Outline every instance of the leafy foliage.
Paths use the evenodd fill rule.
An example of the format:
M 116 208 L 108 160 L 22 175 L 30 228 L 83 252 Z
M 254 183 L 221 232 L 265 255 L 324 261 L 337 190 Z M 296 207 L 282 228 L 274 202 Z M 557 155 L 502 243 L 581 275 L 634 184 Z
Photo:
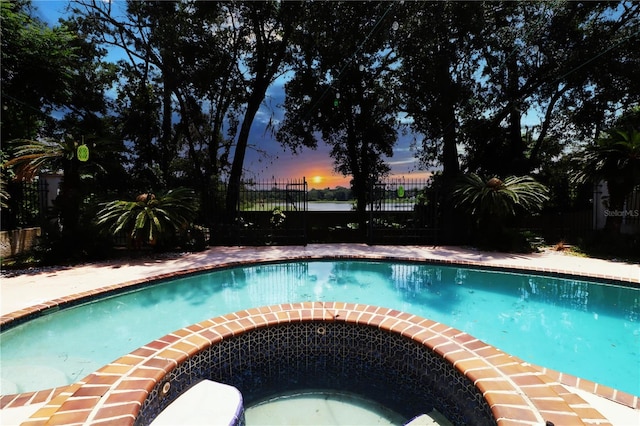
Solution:
M 286 215 L 282 209 L 278 206 L 272 210 L 269 222 L 270 222 L 270 225 L 274 228 L 281 228 L 283 225 L 286 219 Z
M 402 65 L 399 69 L 400 94 L 406 114 L 411 118 L 410 124 L 416 135 L 416 145 L 421 162 L 426 166 L 442 165 L 444 179 L 449 181 L 456 177 L 460 169 L 456 145 L 459 141 L 460 126 L 469 114 L 476 114 L 481 104 L 473 95 L 478 83 L 470 76 L 479 68 L 477 48 L 474 43 L 480 35 L 484 21 L 484 5 L 477 2 L 417 2 L 405 5 L 406 10 L 398 10 L 397 14 L 406 13 L 402 18 L 398 33 L 394 39 L 394 46 L 400 56 Z
M 394 4 L 377 3 L 372 5 L 357 2 L 311 4 L 306 7 L 304 24 L 296 32 L 294 39 L 301 47 L 295 56 L 294 75 L 286 85 L 285 118 L 277 130 L 276 138 L 294 151 L 304 146 L 314 148 L 320 138 L 330 146 L 335 170 L 345 176 L 352 176 L 351 185 L 355 196 L 363 230 L 367 191 L 372 182 L 386 175 L 390 169 L 384 158 L 393 156 L 393 148 L 398 138 L 399 122 L 397 118 L 399 105 L 393 71 L 398 65 L 397 55 L 389 48 L 388 34 L 393 31 L 393 22 L 389 13 Z M 333 34 L 342 34 L 339 39 L 334 39 Z M 363 43 L 364 34 L 368 35 Z
M 29 181 L 42 172 L 55 173 L 62 171 L 63 175 L 60 192 L 56 202 L 61 214 L 61 218 L 64 232 L 75 232 L 80 217 L 83 200 L 91 188 L 90 182 L 95 182 L 98 178 L 109 175 L 109 179 L 114 180 L 121 170 L 114 162 L 119 156 L 113 151 L 114 147 L 106 141 L 93 140 L 87 143 L 91 146 L 89 160 L 84 162 L 77 159 L 77 149 L 81 142 L 69 136 L 59 139 L 26 140 L 22 139 L 13 141 L 10 145 L 11 149 L 11 158 L 2 165 L 13 172 L 13 178 L 22 181 Z M 109 166 L 107 170 L 103 165 Z
M 73 225 L 79 209 L 91 197 L 112 199 L 115 192 L 185 186 L 196 189 L 204 201 L 215 198 L 220 181 L 229 179 L 226 203 L 228 224 L 236 210 L 246 151 L 270 140 L 250 137 L 254 121 L 265 117 L 281 142 L 293 151 L 328 142 L 337 172 L 351 177 L 359 209 L 364 209 L 368 184 L 392 169 L 390 159 L 403 130 L 411 128 L 416 155 L 424 167 L 440 170 L 445 192 L 461 171 L 489 176 L 542 175 L 555 168 L 582 145 L 590 145 L 578 158 L 583 161 L 585 179 L 606 179 L 613 207 L 637 181 L 637 131 L 615 123 L 618 115 L 640 103 L 640 80 L 636 76 L 640 63 L 640 2 L 284 2 L 112 1 L 75 0 L 68 19 L 50 27 L 37 19 L 29 0 L 0 1 L 2 25 L 2 142 L 20 139 L 23 146 L 8 158 L 20 179 L 32 176 L 39 170 L 63 170 L 66 176 L 62 197 L 66 227 L 82 235 Z M 491 191 L 480 197 L 496 204 L 495 216 L 510 217 L 528 204 L 506 190 L 504 199 Z M 93 142 L 89 164 L 78 164 L 66 134 Z M 286 80 L 283 121 L 268 101 L 272 86 Z M 121 53 L 118 64 L 106 63 L 107 48 Z M 207 220 L 218 220 L 211 211 L 202 213 Z M 454 216 L 445 211 L 442 223 Z M 125 168 L 132 179 L 123 180 Z M 599 141 L 603 129 L 611 130 Z M 79 184 L 93 182 L 92 189 Z
M 181 230 L 185 230 L 191 224 L 197 213 L 197 198 L 192 190 L 185 188 L 177 188 L 157 197 L 153 194 L 141 194 L 135 201 L 117 200 L 105 204 L 96 217 L 97 224 L 115 235 L 123 231 L 128 233 L 133 242 L 153 244 L 176 234 Z
M 640 185 L 640 123 L 637 119 L 640 115 L 640 110 L 637 109 L 621 117 L 619 121 L 620 125 L 612 128 L 606 132 L 592 144 L 583 149 L 576 158 L 576 167 L 578 171 L 574 178 L 577 183 L 606 181 L 609 194 L 609 209 L 622 211 L 626 197 L 631 193 L 636 186 Z M 606 218 L 605 228 L 618 234 L 621 223 L 621 216 L 611 215 Z
M 503 181 L 496 177 L 485 180 L 475 174 L 470 174 L 464 176 L 452 194 L 456 207 L 462 207 L 470 214 L 480 220 L 488 218 L 501 219 L 515 215 L 520 208 L 525 212 L 530 213 L 541 210 L 543 205 L 548 199 L 548 189 L 529 176 L 510 176 Z
M 614 185 L 623 185 L 627 188 L 631 188 L 640 183 L 640 131 L 633 129 L 628 131 L 613 129 L 597 140 L 595 144 L 586 148 L 580 159 L 583 166 L 581 172 L 576 179 L 582 181 L 602 179 L 606 180 Z
M 543 205 L 548 199 L 548 191 L 546 187 L 528 176 L 510 176 L 503 180 L 495 177 L 486 180 L 475 174 L 468 174 L 461 178 L 451 195 L 456 208 L 461 208 L 473 219 L 476 244 L 482 248 L 497 249 L 505 251 L 531 251 L 531 246 L 524 236 L 515 231 L 509 229 L 509 219 L 521 214 L 529 214 L 542 209 Z
M 5 178 L 4 174 L 0 175 L 0 208 L 4 209 L 9 207 L 7 203 L 10 197 L 10 196 L 6 188 L 6 183 L 7 185 Z
M 16 179 L 29 181 L 42 172 L 56 172 L 63 169 L 65 161 L 72 161 L 75 157 L 75 152 L 78 142 L 68 137 L 61 140 L 28 140 L 24 139 L 16 140 L 12 143 L 14 149 L 12 152 L 12 158 L 5 163 L 5 167 L 12 168 Z
M 53 108 L 67 104 L 73 88 L 72 81 L 74 72 L 73 64 L 78 57 L 72 43 L 75 36 L 64 27 L 50 28 L 45 24 L 32 16 L 31 4 L 26 1 L 4 1 L 0 3 L 1 11 L 1 47 L 2 65 L 1 69 L 2 101 L 2 141 L 8 141 L 19 138 L 35 138 L 43 125 L 52 121 L 48 116 Z
M 417 2 L 404 5 L 409 13 L 401 22 L 397 45 L 403 64 L 399 71 L 406 110 L 415 134 L 419 157 L 426 166 L 442 166 L 446 175 L 455 175 L 459 166 L 469 172 L 505 175 L 529 173 L 551 159 L 544 157 L 549 152 L 560 152 L 580 139 L 589 139 L 611 124 L 620 110 L 640 102 L 640 86 L 632 70 L 640 65 L 640 56 L 634 46 L 640 42 L 640 4 L 633 2 L 592 3 L 569 2 Z

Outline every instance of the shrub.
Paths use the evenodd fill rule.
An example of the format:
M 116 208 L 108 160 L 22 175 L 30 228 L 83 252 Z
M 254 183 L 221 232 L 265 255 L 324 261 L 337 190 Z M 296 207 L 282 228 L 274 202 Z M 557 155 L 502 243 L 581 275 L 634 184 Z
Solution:
M 122 231 L 126 231 L 137 248 L 144 243 L 151 245 L 174 238 L 189 227 L 197 213 L 197 198 L 192 190 L 185 188 L 177 188 L 157 197 L 153 194 L 142 194 L 134 201 L 117 200 L 104 204 L 103 208 L 98 212 L 96 221 L 98 225 L 109 230 L 114 235 Z

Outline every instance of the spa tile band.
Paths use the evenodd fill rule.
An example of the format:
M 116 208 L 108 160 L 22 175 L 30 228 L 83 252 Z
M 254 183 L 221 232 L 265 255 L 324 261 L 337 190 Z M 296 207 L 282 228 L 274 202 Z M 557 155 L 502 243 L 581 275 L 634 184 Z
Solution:
M 406 349 L 423 348 L 420 361 L 405 357 L 397 363 L 400 370 L 413 362 L 414 371 L 419 371 L 424 362 L 447 376 L 447 382 L 455 382 L 455 389 L 462 390 L 468 409 L 481 411 L 487 406 L 493 421 L 500 425 L 575 424 L 609 424 L 601 414 L 554 379 L 519 359 L 508 355 L 460 331 L 439 323 L 410 314 L 380 307 L 337 302 L 307 302 L 250 309 L 221 316 L 186 327 L 147 344 L 90 375 L 80 383 L 70 386 L 34 414 L 24 425 L 99 424 L 135 424 L 140 414 L 152 417 L 178 395 L 171 395 L 162 403 L 161 391 L 167 381 L 172 383 L 169 388 L 178 391 L 189 386 L 188 382 L 200 380 L 224 363 L 230 369 L 241 371 L 243 365 L 232 365 L 236 358 L 214 359 L 217 349 L 225 345 L 234 350 L 247 350 L 270 333 L 280 339 L 287 337 L 282 332 L 290 326 L 301 337 L 313 336 L 314 341 L 322 341 L 323 337 L 337 334 L 358 336 L 359 345 L 372 349 L 364 358 L 375 360 L 382 347 L 392 344 L 403 357 Z M 440 364 L 450 366 L 438 370 Z M 361 341 L 363 337 L 377 340 Z M 251 374 L 247 374 L 246 380 L 252 380 Z M 460 405 L 461 400 L 450 403 Z M 252 336 L 262 336 L 256 341 Z M 475 400 L 474 393 L 481 396 Z

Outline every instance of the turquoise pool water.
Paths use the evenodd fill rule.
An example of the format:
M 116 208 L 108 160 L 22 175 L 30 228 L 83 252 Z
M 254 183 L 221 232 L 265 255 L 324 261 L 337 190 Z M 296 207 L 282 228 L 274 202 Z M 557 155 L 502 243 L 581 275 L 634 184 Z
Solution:
M 1 393 L 6 394 L 44 389 L 72 383 L 119 357 L 169 332 L 215 316 L 252 307 L 289 302 L 310 301 L 344 301 L 388 307 L 411 313 L 455 327 L 526 361 L 589 379 L 640 396 L 640 290 L 636 289 L 531 275 L 494 272 L 418 263 L 350 261 L 312 261 L 259 265 L 221 270 L 149 286 L 139 291 L 123 294 L 47 315 L 6 331 L 0 335 Z
M 305 392 L 301 391 L 276 395 L 266 400 L 260 401 L 245 408 L 245 419 L 247 425 L 257 426 L 261 425 L 268 426 L 292 425 L 301 426 L 320 426 L 324 425 L 341 426 L 350 426 L 403 425 L 409 420 L 374 401 L 350 393 L 340 392 L 315 391 L 310 390 Z

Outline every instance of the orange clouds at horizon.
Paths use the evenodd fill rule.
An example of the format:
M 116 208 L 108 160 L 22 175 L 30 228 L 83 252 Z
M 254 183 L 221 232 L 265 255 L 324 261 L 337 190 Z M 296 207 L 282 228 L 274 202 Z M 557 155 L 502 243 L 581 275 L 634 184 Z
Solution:
M 334 188 L 339 186 L 346 187 L 350 187 L 351 176 L 343 176 L 333 170 L 332 164 L 322 164 L 318 161 L 300 161 L 301 159 L 296 158 L 291 165 L 277 168 L 279 174 L 273 174 L 275 178 L 290 179 L 298 179 L 305 178 L 310 189 L 319 189 Z
M 278 180 L 286 180 L 305 179 L 309 189 L 323 189 L 341 187 L 350 188 L 351 176 L 343 176 L 333 170 L 333 165 L 321 165 L 316 162 L 311 165 L 304 162 L 297 162 L 293 160 L 293 164 L 286 166 L 277 167 L 278 173 L 269 173 L 268 167 L 263 174 Z M 427 171 L 414 171 L 416 172 L 398 173 L 391 173 L 388 179 L 414 179 L 427 180 L 434 173 Z
M 350 184 L 351 176 L 344 177 L 328 171 L 332 174 L 325 173 L 323 174 L 321 173 L 306 177 L 307 182 L 310 189 L 319 189 L 334 188 L 339 186 L 349 188 Z
M 268 162 L 255 160 L 246 165 L 246 169 L 252 171 L 252 175 L 258 180 L 273 179 L 279 181 L 291 181 L 305 178 L 309 189 L 321 189 L 341 187 L 350 188 L 351 176 L 343 176 L 334 170 L 333 160 L 330 156 L 327 148 L 322 146 L 315 150 L 306 150 L 297 154 L 292 154 L 280 148 L 275 156 L 271 157 Z M 388 163 L 391 167 L 390 179 L 414 179 L 427 180 L 433 173 L 428 171 L 409 170 L 416 162 L 401 159 Z

